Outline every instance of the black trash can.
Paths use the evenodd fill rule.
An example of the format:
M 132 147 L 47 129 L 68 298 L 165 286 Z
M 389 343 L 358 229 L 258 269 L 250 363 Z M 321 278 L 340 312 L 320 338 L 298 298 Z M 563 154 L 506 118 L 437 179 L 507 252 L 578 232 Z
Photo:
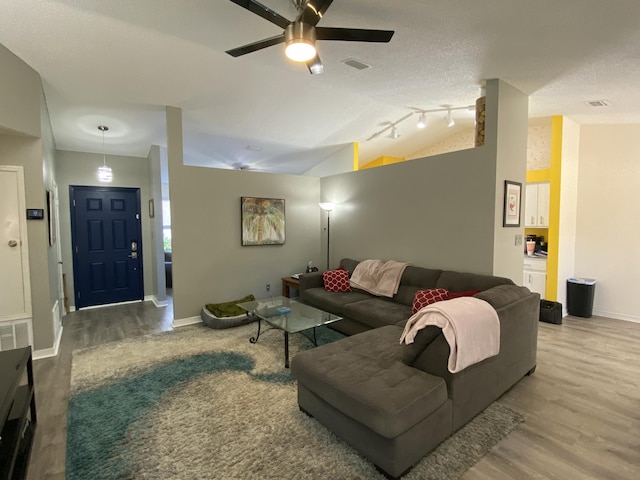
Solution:
M 587 318 L 592 316 L 593 305 L 596 280 L 589 278 L 572 278 L 567 279 L 567 307 L 569 315 Z

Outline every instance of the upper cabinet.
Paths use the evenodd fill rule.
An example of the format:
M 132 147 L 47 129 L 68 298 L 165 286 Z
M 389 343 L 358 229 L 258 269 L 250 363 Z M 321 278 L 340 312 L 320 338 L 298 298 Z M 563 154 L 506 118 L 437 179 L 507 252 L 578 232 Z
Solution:
M 547 181 L 542 183 L 530 183 L 526 185 L 525 221 L 525 227 L 549 227 L 550 184 Z

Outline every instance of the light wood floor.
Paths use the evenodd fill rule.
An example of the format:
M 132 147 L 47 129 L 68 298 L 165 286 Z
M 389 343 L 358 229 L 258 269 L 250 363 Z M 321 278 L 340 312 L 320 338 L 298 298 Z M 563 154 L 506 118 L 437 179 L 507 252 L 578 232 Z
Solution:
M 562 326 L 540 323 L 537 370 L 531 377 L 526 377 L 502 397 L 501 402 L 524 415 L 527 420 L 462 477 L 466 480 L 556 479 L 561 480 L 586 479 L 640 479 L 640 324 L 597 317 L 590 318 L 566 317 Z M 64 329 L 59 357 L 34 361 L 34 371 L 39 421 L 28 476 L 32 480 L 64 479 L 66 442 L 66 414 L 68 401 L 72 350 L 171 329 L 172 307 L 157 308 L 150 302 L 73 312 L 63 318 Z

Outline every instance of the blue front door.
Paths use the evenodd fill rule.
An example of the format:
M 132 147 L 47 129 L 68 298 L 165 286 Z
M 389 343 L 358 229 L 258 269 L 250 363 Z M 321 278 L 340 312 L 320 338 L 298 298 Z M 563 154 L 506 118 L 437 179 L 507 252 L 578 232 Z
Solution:
M 70 186 L 70 196 L 75 302 L 76 309 L 91 306 L 144 299 L 142 260 L 141 225 L 140 218 L 140 190 L 135 188 Z

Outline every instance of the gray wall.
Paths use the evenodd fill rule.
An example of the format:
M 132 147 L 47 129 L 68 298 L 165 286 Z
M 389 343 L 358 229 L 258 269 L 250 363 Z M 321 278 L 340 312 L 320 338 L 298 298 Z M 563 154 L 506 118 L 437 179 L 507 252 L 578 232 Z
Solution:
M 150 230 L 151 242 L 146 252 L 151 255 L 151 267 L 152 265 L 151 277 L 152 285 L 149 293 L 154 295 L 157 300 L 161 302 L 165 302 L 167 297 L 166 292 L 166 285 L 164 261 L 163 236 L 162 197 L 161 168 L 163 155 L 166 162 L 166 150 L 156 145 L 150 148 L 149 159 L 150 191 L 150 195 L 154 202 L 154 206 L 155 214 L 153 219 L 150 219 Z
M 0 107 L 0 164 L 22 166 L 24 170 L 26 204 L 28 208 L 41 208 L 46 210 L 46 192 L 55 180 L 53 152 L 54 145 L 39 74 L 0 44 Z M 52 316 L 52 308 L 55 303 L 58 283 L 55 271 L 50 270 L 56 263 L 55 250 L 49 247 L 47 221 L 28 221 L 27 226 L 31 294 L 32 304 L 32 320 L 35 350 L 43 350 L 53 347 L 55 333 Z M 21 135 L 10 135 L 17 132 Z
M 0 45 L 0 106 L 0 131 L 20 133 L 36 137 L 40 136 L 40 94 L 42 87 L 39 74 L 2 45 Z
M 73 262 L 71 246 L 71 237 L 69 191 L 69 185 L 104 186 L 140 188 L 142 229 L 142 245 L 145 295 L 153 295 L 153 261 L 148 204 L 150 198 L 149 175 L 149 162 L 147 158 L 117 156 L 107 155 L 107 165 L 113 169 L 113 182 L 109 184 L 102 184 L 97 181 L 96 174 L 97 169 L 103 162 L 103 156 L 98 154 L 64 151 L 57 151 L 56 156 L 57 178 L 59 188 L 60 204 L 60 220 L 63 261 L 63 269 L 66 274 L 70 303 L 74 304 Z
M 270 282 L 273 295 L 281 295 L 281 278 L 303 270 L 310 259 L 317 265 L 320 261 L 320 209 L 318 205 L 320 186 L 318 178 L 269 174 L 246 171 L 234 171 L 182 166 L 171 171 L 170 186 L 172 220 L 174 317 L 178 320 L 198 315 L 203 304 L 231 300 L 251 294 L 261 298 L 268 296 L 264 285 Z M 286 244 L 279 246 L 241 247 L 240 196 L 285 198 L 286 230 Z
M 336 208 L 331 214 L 331 266 L 336 268 L 341 257 L 349 257 L 358 259 L 375 258 L 405 261 L 421 266 L 486 273 L 492 273 L 493 224 L 494 220 L 494 177 L 490 158 L 483 154 L 484 149 L 472 149 L 329 177 L 322 179 L 322 200 L 336 203 Z

